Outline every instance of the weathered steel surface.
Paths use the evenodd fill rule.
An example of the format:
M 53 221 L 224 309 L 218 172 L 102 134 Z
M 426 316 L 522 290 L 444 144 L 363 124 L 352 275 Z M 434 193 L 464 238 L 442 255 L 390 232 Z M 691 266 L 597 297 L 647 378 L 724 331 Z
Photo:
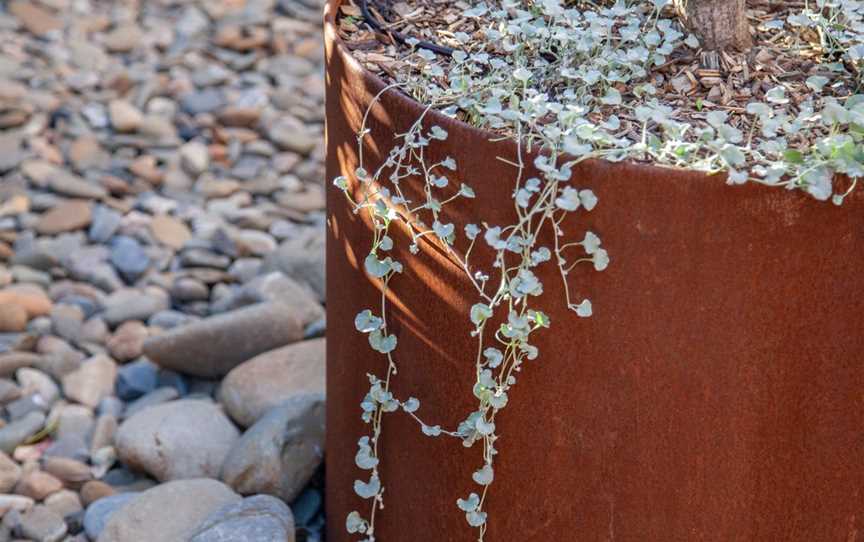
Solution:
M 864 196 L 861 189 L 840 208 L 801 195 L 758 186 L 728 187 L 721 179 L 639 165 L 592 163 L 577 170 L 573 185 L 592 188 L 601 200 L 596 209 L 567 227 L 580 237 L 587 227 L 600 235 L 613 260 L 608 270 L 598 274 L 587 266 L 574 273 L 575 293 L 594 300 L 595 317 L 581 320 L 567 310 L 552 268 L 542 275 L 547 291 L 541 305 L 552 317 L 553 329 L 537 333 L 541 357 L 523 372 L 498 423 L 502 437 L 488 508 L 491 522 L 486 541 L 851 541 L 864 539 L 864 352 Z M 394 280 L 390 319 L 399 338 L 396 395 L 420 397 L 422 417 L 446 427 L 454 427 L 473 407 L 471 391 L 475 343 L 468 335 L 467 310 L 476 300 L 461 273 L 428 244 L 419 258 L 407 255 L 405 238 L 396 235 L 398 258 L 407 263 L 405 274 Z M 370 243 L 366 222 L 350 212 L 341 193 L 330 189 L 327 256 L 328 374 L 327 510 L 329 542 L 345 542 L 344 515 L 367 505 L 352 493 L 356 441 L 368 428 L 359 421 L 359 404 L 368 387 L 366 372 L 383 373 L 384 361 L 352 327 L 357 311 L 378 305 L 381 294 L 357 267 Z M 457 441 L 424 437 L 404 413 L 386 415 L 382 452 L 386 505 L 375 528 L 379 542 L 470 542 L 474 539 L 454 501 L 477 489 L 469 475 L 480 463 L 480 449 L 464 449 Z M 511 224 L 513 168 L 494 156 L 515 156 L 512 144 L 488 142 L 488 134 L 430 113 L 451 135 L 433 154 L 456 158 L 460 176 L 475 188 L 478 199 L 447 212 L 459 232 L 466 221 Z M 383 82 L 359 67 L 335 35 L 332 1 L 326 16 L 328 177 L 354 171 L 358 120 Z M 394 138 L 418 118 L 421 107 L 391 90 L 373 110 L 367 166 L 377 165 Z

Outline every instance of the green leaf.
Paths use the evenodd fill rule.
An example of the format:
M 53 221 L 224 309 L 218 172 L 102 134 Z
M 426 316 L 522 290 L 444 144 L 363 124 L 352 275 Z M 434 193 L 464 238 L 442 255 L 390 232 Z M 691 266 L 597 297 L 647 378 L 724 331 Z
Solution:
M 804 156 L 802 152 L 794 149 L 788 149 L 783 152 L 784 159 L 789 162 L 795 164 L 804 164 Z

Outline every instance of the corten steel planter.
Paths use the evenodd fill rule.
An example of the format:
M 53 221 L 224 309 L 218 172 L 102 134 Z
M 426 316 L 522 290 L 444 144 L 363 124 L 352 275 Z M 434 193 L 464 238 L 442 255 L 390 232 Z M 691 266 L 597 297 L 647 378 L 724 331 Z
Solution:
M 593 188 L 601 201 L 593 213 L 576 215 L 568 228 L 581 238 L 586 227 L 599 234 L 613 261 L 603 274 L 586 266 L 576 272 L 576 292 L 594 300 L 595 316 L 584 320 L 567 310 L 554 265 L 541 272 L 546 291 L 539 306 L 552 316 L 552 328 L 535 334 L 542 356 L 523 371 L 497 424 L 502 436 L 489 503 L 488 541 L 851 541 L 864 539 L 864 215 L 864 191 L 859 190 L 840 207 L 816 201 L 802 193 L 756 186 L 728 187 L 721 178 L 642 165 L 593 162 L 575 170 L 574 186 Z M 367 372 L 384 373 L 384 358 L 370 349 L 365 336 L 353 330 L 356 312 L 379 305 L 380 292 L 358 265 L 367 254 L 371 235 L 364 218 L 351 213 L 341 192 L 331 188 L 328 199 L 327 302 L 328 332 L 327 542 L 345 542 L 344 516 L 355 508 L 368 515 L 368 503 L 353 495 L 352 482 L 365 474 L 353 466 L 357 440 L 369 430 L 360 420 L 359 403 L 368 389 Z M 477 299 L 463 276 L 432 243 L 411 257 L 404 236 L 396 235 L 396 255 L 407 267 L 392 283 L 390 322 L 399 339 L 396 395 L 420 397 L 422 417 L 451 428 L 476 406 L 471 393 L 475 341 L 469 336 L 468 310 Z M 476 539 L 454 501 L 478 489 L 469 476 L 481 463 L 479 448 L 464 449 L 456 440 L 425 437 L 404 413 L 386 414 L 381 458 L 386 507 L 377 519 L 376 539 L 382 542 L 470 542 Z M 434 148 L 433 155 L 455 157 L 459 176 L 475 188 L 477 199 L 445 208 L 446 218 L 460 229 L 466 222 L 511 224 L 514 169 L 494 157 L 515 157 L 512 143 L 490 143 L 488 134 L 430 112 L 426 118 L 448 130 L 450 138 Z M 356 135 L 362 113 L 384 83 L 361 67 L 337 37 L 333 20 L 339 0 L 332 0 L 326 12 L 328 178 L 351 173 L 356 167 Z M 371 170 L 392 147 L 394 133 L 404 132 L 423 111 L 422 106 L 391 90 L 372 111 L 366 156 Z

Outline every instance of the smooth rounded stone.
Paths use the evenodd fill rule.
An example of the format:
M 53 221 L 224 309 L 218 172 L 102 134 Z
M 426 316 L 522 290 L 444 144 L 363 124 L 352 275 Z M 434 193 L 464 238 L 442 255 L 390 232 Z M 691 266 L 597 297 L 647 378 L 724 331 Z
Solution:
M 109 352 L 113 358 L 120 362 L 125 362 L 140 357 L 143 352 L 143 344 L 149 334 L 147 327 L 140 321 L 133 320 L 125 322 L 118 327 L 116 331 L 106 343 Z
M 0 378 L 0 405 L 4 405 L 21 397 L 22 391 L 16 383 L 7 378 Z
M 50 406 L 37 394 L 32 394 L 21 398 L 5 406 L 10 420 L 16 420 L 23 417 L 30 412 L 39 411 L 46 412 Z
M 166 118 L 156 115 L 149 114 L 144 116 L 141 123 L 138 128 L 137 133 L 144 137 L 148 138 L 158 144 L 163 145 L 168 145 L 175 144 L 178 140 L 177 131 L 170 118 Z
M 85 532 L 90 539 L 95 541 L 100 535 L 113 514 L 120 510 L 133 500 L 140 496 L 140 493 L 133 492 L 106 496 L 94 501 L 87 507 L 84 518 L 84 526 Z
M 13 401 L 6 406 L 6 412 L 9 416 L 9 420 L 17 420 L 22 418 L 31 412 L 46 412 L 51 406 L 39 395 L 34 393 Z
M 320 139 L 320 135 L 309 131 L 305 125 L 298 119 L 288 116 L 282 116 L 274 122 L 268 124 L 267 129 L 267 137 L 281 150 L 294 152 L 305 155 L 310 153 L 318 143 Z
M 83 510 L 82 502 L 78 494 L 68 489 L 64 489 L 47 497 L 43 504 L 62 518 L 75 514 Z
M 159 382 L 158 366 L 146 359 L 141 359 L 120 367 L 116 384 L 116 393 L 119 398 L 125 401 L 131 401 L 137 399 L 154 390 L 157 386 Z
M 61 379 L 66 375 L 78 369 L 86 355 L 80 351 L 71 349 L 42 356 L 36 366 L 39 369 L 47 373 L 57 380 Z
M 263 303 L 227 313 L 214 316 L 171 330 L 147 340 L 144 345 L 144 354 L 161 366 L 184 373 L 207 378 L 220 377 L 244 361 L 258 354 L 296 341 L 302 337 L 302 325 L 292 309 L 282 303 Z
M 147 322 L 149 326 L 164 329 L 170 329 L 188 324 L 198 320 L 198 317 L 173 310 L 165 310 L 157 313 L 150 317 Z
M 90 480 L 81 486 L 80 493 L 81 500 L 85 507 L 98 500 L 116 494 L 115 490 L 108 484 L 100 480 Z
M 172 283 L 170 291 L 172 298 L 178 301 L 184 302 L 197 301 L 205 301 L 209 299 L 210 295 L 210 289 L 202 282 L 196 279 L 189 277 L 180 277 Z
M 123 415 L 125 418 L 129 418 L 144 410 L 179 398 L 180 394 L 176 388 L 168 386 L 158 388 L 136 400 L 128 404 Z
M 95 169 L 104 169 L 108 167 L 110 158 L 108 154 L 102 148 L 98 140 L 94 135 L 86 134 L 75 139 L 69 147 L 68 154 L 69 160 L 77 172 L 84 173 L 88 170 Z
M 83 310 L 78 305 L 58 304 L 53 307 L 51 314 L 51 321 L 54 334 L 72 343 L 76 343 L 80 337 L 85 315 Z
M 248 256 L 264 256 L 274 251 L 278 246 L 275 239 L 267 233 L 255 230 L 241 230 L 238 234 L 235 240 L 240 248 L 242 254 Z
M 87 319 L 82 326 L 80 341 L 82 344 L 91 343 L 91 344 L 104 345 L 110 333 L 107 325 L 100 315 Z
M 49 445 L 42 454 L 44 458 L 55 457 L 68 458 L 83 461 L 88 460 L 90 456 L 85 436 L 78 434 L 68 434 L 58 438 Z
M 132 284 L 146 272 L 150 264 L 150 259 L 139 242 L 134 238 L 123 236 L 116 236 L 111 244 L 111 253 L 110 260 L 121 276 Z
M 29 413 L 22 418 L 14 421 L 5 426 L 0 429 L 0 450 L 7 453 L 13 453 L 15 448 L 31 436 L 42 429 L 46 418 L 45 414 L 41 412 L 35 411 Z
M 26 230 L 20 233 L 14 244 L 13 253 L 12 257 L 8 259 L 9 263 L 16 265 L 25 265 L 32 268 L 46 271 L 57 265 L 58 261 L 57 254 L 49 248 L 44 238 L 36 239 L 34 226 L 33 230 Z
M 265 258 L 261 272 L 266 273 L 273 271 L 279 271 L 299 282 L 304 283 L 311 287 L 323 304 L 326 296 L 325 290 L 324 237 L 323 232 L 318 230 L 284 241 L 277 250 Z
M 36 36 L 42 36 L 63 28 L 63 20 L 56 16 L 49 10 L 35 3 L 24 0 L 16 0 L 9 3 L 8 10 L 19 22 L 26 30 Z
M 251 542 L 295 542 L 294 520 L 291 510 L 285 503 L 266 494 L 246 498 L 241 501 L 223 506 L 204 520 L 190 537 L 188 542 L 234 542 L 238 541 Z
M 44 359 L 41 355 L 30 352 L 9 352 L 0 354 L 0 376 L 10 376 L 23 367 L 30 367 L 38 364 Z
M 142 40 L 143 36 L 142 30 L 136 24 L 123 24 L 118 26 L 104 36 L 104 45 L 107 50 L 112 53 L 127 53 L 138 47 Z
M 148 408 L 135 414 L 121 424 L 116 435 L 115 442 L 120 459 L 130 467 L 144 471 L 161 481 L 185 478 L 208 477 L 218 477 L 225 457 L 239 437 L 239 432 L 218 406 L 210 401 L 183 399 Z
M 52 172 L 48 179 L 48 187 L 55 193 L 72 198 L 81 198 L 76 201 L 83 201 L 103 198 L 108 194 L 104 187 L 90 182 L 67 170 L 57 169 Z M 88 206 L 87 216 L 89 221 L 91 208 Z
M 71 277 L 77 280 L 90 283 L 100 289 L 109 292 L 113 292 L 121 288 L 124 285 L 113 267 L 109 263 L 105 261 L 103 255 L 84 252 L 79 252 L 71 255 L 63 260 L 63 265 L 69 273 Z
M 279 272 L 273 272 L 258 277 L 238 288 L 228 296 L 212 304 L 212 311 L 219 312 L 229 310 L 256 303 L 270 301 L 278 301 L 292 307 L 300 319 L 304 327 L 324 316 L 324 309 L 318 302 L 315 295 L 307 286 L 303 285 Z
M 15 488 L 15 493 L 32 498 L 37 501 L 40 501 L 52 494 L 63 489 L 63 484 L 61 480 L 46 472 L 38 470 L 24 473 Z
M 24 394 L 36 393 L 41 396 L 42 400 L 48 405 L 52 404 L 59 398 L 60 392 L 59 388 L 52 378 L 43 372 L 35 369 L 25 367 L 16 371 L 16 378 Z
M 323 460 L 325 432 L 325 401 L 323 393 L 301 393 L 269 411 L 245 433 L 232 449 L 223 466 L 222 479 L 237 492 L 246 495 L 262 493 L 276 496 L 288 502 L 293 501 L 307 485 Z
M 18 332 L 23 331 L 27 328 L 28 318 L 27 311 L 21 306 L 10 304 L 0 304 L 0 332 Z
M 93 211 L 92 218 L 88 234 L 90 241 L 97 243 L 107 243 L 120 227 L 123 218 L 120 213 L 104 205 L 96 205 Z
M 220 482 L 207 479 L 194 479 L 173 481 L 155 487 L 144 492 L 127 503 L 110 516 L 106 525 L 96 540 L 100 542 L 186 542 L 198 526 L 203 521 L 219 508 L 240 501 L 241 497 Z
M 206 145 L 198 141 L 191 141 L 179 147 L 179 152 L 181 163 L 186 171 L 192 175 L 199 175 L 207 170 L 210 164 L 210 156 Z
M 95 424 L 91 441 L 90 451 L 91 455 L 100 449 L 113 444 L 118 425 L 117 416 L 113 414 L 101 414 L 97 419 Z
M 85 105 L 80 111 L 82 115 L 92 127 L 97 129 L 108 128 L 110 121 L 105 106 L 100 103 L 92 102 Z
M 4 515 L 10 511 L 16 511 L 23 512 L 29 510 L 34 506 L 35 502 L 32 498 L 18 495 L 8 494 L 0 494 L 0 515 Z
M 180 262 L 183 267 L 205 267 L 219 269 L 227 269 L 231 262 L 229 257 L 205 249 L 195 248 L 183 250 L 180 256 Z
M 113 393 L 117 371 L 117 364 L 105 355 L 97 355 L 87 360 L 76 370 L 62 377 L 62 386 L 65 397 L 84 405 L 95 408 L 103 398 Z
M 93 477 L 90 467 L 81 461 L 75 459 L 63 457 L 54 456 L 45 458 L 43 462 L 43 468 L 45 471 L 63 482 L 68 486 L 75 487 L 92 479 Z
M 30 283 L 37 284 L 41 286 L 48 286 L 52 279 L 49 273 L 37 270 L 27 266 L 19 265 L 14 265 L 11 270 L 14 281 L 18 283 Z
M 125 403 L 117 397 L 110 396 L 103 399 L 97 407 L 97 415 L 111 415 L 117 417 L 121 416 L 125 409 Z
M 238 366 L 227 375 L 221 384 L 217 397 L 233 420 L 243 427 L 251 426 L 273 407 L 306 392 L 325 393 L 325 338 L 305 341 L 270 351 L 255 357 Z
M 201 113 L 209 113 L 217 111 L 225 105 L 225 99 L 223 91 L 213 87 L 187 93 L 180 97 L 180 106 L 183 111 L 190 115 L 197 115 Z
M 56 417 L 57 425 L 54 435 L 57 440 L 61 440 L 66 437 L 75 436 L 83 437 L 89 435 L 93 429 L 95 424 L 94 415 L 92 409 L 83 405 L 69 404 L 65 404 L 56 409 Z
M 102 316 L 109 326 L 116 326 L 128 320 L 135 320 L 146 321 L 149 317 L 158 312 L 169 308 L 170 300 L 162 289 L 148 288 L 144 290 L 120 290 L 107 297 L 105 301 L 105 310 Z
M 151 232 L 156 240 L 162 244 L 175 250 L 179 250 L 185 243 L 191 239 L 191 231 L 182 221 L 168 215 L 156 215 L 151 221 L 150 226 Z
M 128 171 L 135 176 L 151 184 L 160 184 L 164 178 L 164 174 L 159 165 L 157 158 L 152 155 L 142 155 L 132 161 L 128 166 Z
M 253 279 L 258 275 L 262 265 L 262 260 L 258 258 L 237 258 L 228 269 L 228 273 L 240 283 L 245 283 Z
M 128 102 L 123 100 L 112 100 L 108 106 L 108 112 L 112 127 L 119 132 L 132 132 L 137 130 L 140 126 L 143 119 L 142 113 L 134 106 Z
M 84 319 L 88 319 L 94 316 L 102 308 L 98 301 L 87 296 L 75 294 L 71 294 L 69 295 L 65 295 L 57 300 L 58 304 L 74 306 L 82 311 Z
M 63 539 L 67 532 L 67 526 L 62 517 L 45 505 L 36 505 L 29 511 L 22 514 L 21 523 L 19 527 L 22 535 L 27 538 L 36 542 L 57 542 Z
M 22 474 L 22 469 L 9 455 L 4 452 L 0 452 L 0 494 L 9 493 L 16 485 L 20 479 Z

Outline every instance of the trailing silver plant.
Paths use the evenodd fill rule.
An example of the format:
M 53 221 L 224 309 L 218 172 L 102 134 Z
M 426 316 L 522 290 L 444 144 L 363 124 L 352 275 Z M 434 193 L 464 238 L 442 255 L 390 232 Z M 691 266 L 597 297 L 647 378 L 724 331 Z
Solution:
M 564 242 L 561 224 L 569 213 L 593 210 L 598 201 L 593 191 L 569 186 L 573 162 L 558 165 L 558 152 L 538 158 L 535 163 L 543 177 L 523 179 L 522 147 L 517 162 L 511 162 L 516 171 L 514 202 L 516 222 L 509 225 L 467 224 L 461 232 L 444 218 L 443 208 L 456 199 L 472 199 L 476 196 L 471 186 L 451 181 L 458 176 L 457 164 L 451 157 L 430 164 L 426 150 L 437 141 L 445 141 L 449 134 L 438 125 L 424 130 L 425 111 L 405 134 L 400 134 L 387 159 L 373 173 L 364 168 L 363 141 L 368 135 L 366 111 L 358 137 L 358 166 L 352 178 L 338 177 L 333 183 L 344 192 L 355 214 L 364 214 L 372 224 L 373 240 L 364 262 L 364 271 L 378 282 L 381 291 L 380 306 L 362 309 L 355 317 L 356 331 L 366 334 L 371 348 L 383 356 L 383 374 L 369 374 L 370 389 L 361 403 L 361 419 L 370 426 L 369 434 L 360 438 L 354 463 L 370 473 L 368 480 L 355 480 L 354 489 L 359 497 L 372 501 L 367 515 L 353 510 L 346 519 L 347 531 L 364 536 L 364 542 L 375 542 L 375 516 L 384 504 L 384 487 L 378 467 L 382 458 L 380 444 L 384 414 L 401 410 L 416 420 L 423 434 L 432 437 L 445 436 L 459 439 L 465 447 L 482 446 L 482 459 L 472 478 L 478 489 L 455 502 L 469 525 L 478 529 L 478 540 L 483 540 L 487 525 L 486 500 L 495 476 L 496 441 L 499 437 L 494 420 L 509 403 L 508 394 L 525 362 L 539 357 L 539 350 L 531 343 L 532 333 L 550 326 L 550 318 L 534 304 L 544 289 L 534 270 L 547 262 L 558 267 L 569 308 L 581 317 L 591 316 L 593 308 L 588 298 L 574 304 L 568 276 L 574 265 L 587 264 L 602 272 L 609 264 L 609 256 L 597 234 L 587 231 L 579 242 Z M 393 242 L 390 229 L 399 222 L 411 236 L 410 253 L 419 254 L 421 242 L 437 243 L 463 271 L 478 296 L 468 315 L 477 344 L 471 390 L 478 404 L 457 427 L 447 430 L 424 421 L 418 416 L 419 398 L 398 399 L 392 392 L 393 381 L 398 372 L 397 354 L 398 338 L 389 331 L 387 294 L 392 282 L 403 270 L 403 264 L 392 256 Z M 470 259 L 477 242 L 485 243 L 495 252 L 494 261 L 485 269 Z M 402 182 L 422 182 L 424 200 L 412 201 L 403 193 Z M 540 231 L 546 227 L 554 233 L 554 245 L 545 247 L 538 242 Z M 492 321 L 503 323 L 491 330 Z M 370 107 L 380 99 L 380 92 Z

